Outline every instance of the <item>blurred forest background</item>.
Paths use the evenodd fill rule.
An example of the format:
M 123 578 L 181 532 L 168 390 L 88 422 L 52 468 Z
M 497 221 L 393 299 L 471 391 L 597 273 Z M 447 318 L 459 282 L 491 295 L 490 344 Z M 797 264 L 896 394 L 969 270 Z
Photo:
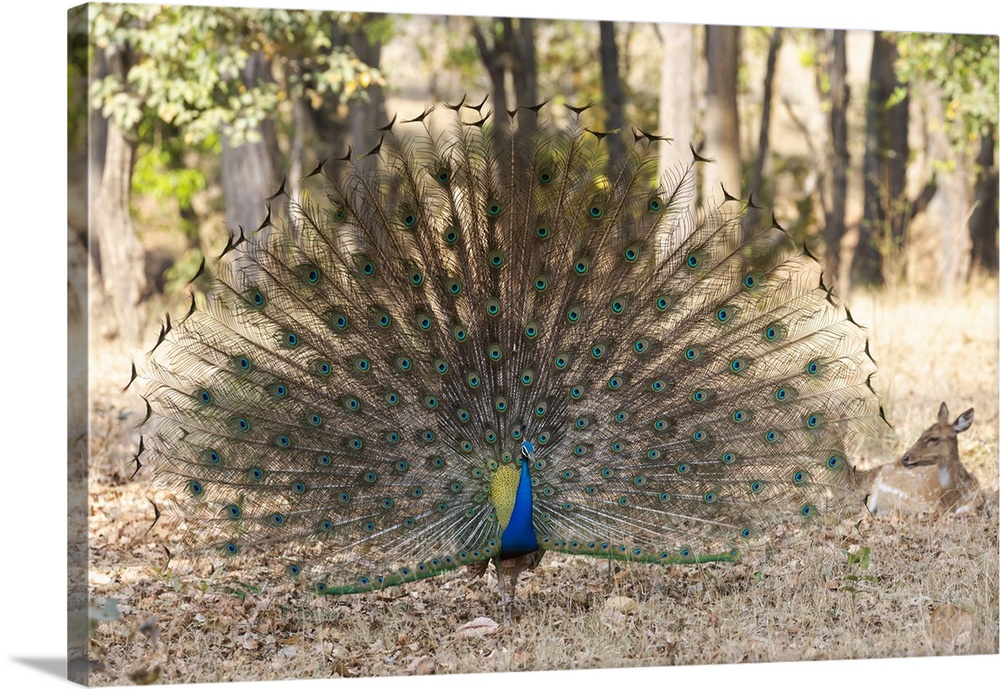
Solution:
M 371 149 L 388 121 L 415 117 L 430 103 L 490 100 L 496 111 L 542 102 L 596 105 L 586 124 L 594 130 L 619 131 L 610 154 L 631 143 L 636 129 L 671 137 L 662 147 L 665 167 L 688 163 L 693 149 L 718 162 L 703 167 L 699 195 L 721 199 L 723 191 L 774 209 L 779 222 L 826 263 L 826 279 L 843 291 L 888 285 L 948 294 L 998 270 L 998 41 L 996 36 L 662 24 L 114 4 L 90 5 L 87 30 L 69 36 L 70 193 L 84 203 L 70 203 L 70 262 L 87 262 L 86 221 L 86 195 L 90 193 L 93 269 L 90 276 L 96 328 L 136 343 L 146 331 L 146 300 L 155 293 L 177 298 L 203 259 L 220 254 L 230 231 L 257 229 L 266 214 L 265 201 L 282 185 L 294 196 L 299 180 L 325 158 Z

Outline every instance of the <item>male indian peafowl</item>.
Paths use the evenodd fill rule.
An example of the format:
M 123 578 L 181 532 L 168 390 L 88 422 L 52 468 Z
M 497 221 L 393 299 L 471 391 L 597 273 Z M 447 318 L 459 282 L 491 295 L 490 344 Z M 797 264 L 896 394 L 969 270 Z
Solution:
M 348 154 L 315 170 L 323 192 L 298 200 L 290 223 L 231 240 L 216 271 L 207 305 L 163 333 L 141 376 L 149 411 L 139 452 L 176 491 L 192 551 L 225 557 L 263 551 L 320 593 L 359 593 L 434 576 L 466 564 L 482 573 L 491 559 L 515 586 L 518 573 L 552 551 L 640 562 L 685 563 L 737 559 L 740 547 L 780 521 L 809 519 L 823 510 L 860 509 L 848 452 L 855 437 L 877 428 L 881 411 L 869 381 L 874 369 L 862 331 L 823 285 L 818 264 L 778 227 L 752 227 L 734 198 L 694 219 L 689 213 L 695 164 L 657 181 L 656 136 L 640 131 L 623 160 L 609 160 L 601 133 L 580 126 L 581 108 L 567 108 L 564 127 L 543 120 L 538 107 L 494 115 L 477 106 L 451 105 L 452 128 L 435 136 L 424 114 L 381 130 L 381 143 L 362 157 Z

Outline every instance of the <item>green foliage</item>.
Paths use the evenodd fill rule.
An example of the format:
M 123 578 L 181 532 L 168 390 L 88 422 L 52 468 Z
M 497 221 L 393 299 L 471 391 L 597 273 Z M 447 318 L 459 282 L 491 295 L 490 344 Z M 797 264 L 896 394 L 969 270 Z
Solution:
M 177 167 L 174 153 L 158 146 L 153 146 L 138 156 L 132 178 L 132 188 L 135 193 L 152 195 L 158 198 L 175 198 L 182 210 L 190 209 L 192 196 L 206 187 L 206 177 L 202 170 Z
M 97 49 L 111 48 L 125 59 L 126 73 L 112 73 L 92 85 L 91 102 L 126 131 L 134 130 L 145 117 L 155 117 L 180 129 L 187 144 L 202 143 L 221 132 L 235 145 L 255 140 L 257 124 L 274 116 L 282 102 L 303 97 L 316 108 L 327 99 L 348 100 L 361 94 L 369 85 L 382 82 L 381 74 L 358 59 L 350 48 L 330 38 L 361 25 L 365 15 L 311 11 L 113 4 L 96 6 L 90 29 Z M 248 86 L 244 77 L 251 56 L 259 53 L 268 61 L 264 72 Z M 374 22 L 373 31 L 389 31 L 383 22 Z
M 897 36 L 898 59 L 895 67 L 900 80 L 911 87 L 921 82 L 938 86 L 942 91 L 949 133 L 954 143 L 967 145 L 998 125 L 998 63 L 998 36 L 907 33 Z

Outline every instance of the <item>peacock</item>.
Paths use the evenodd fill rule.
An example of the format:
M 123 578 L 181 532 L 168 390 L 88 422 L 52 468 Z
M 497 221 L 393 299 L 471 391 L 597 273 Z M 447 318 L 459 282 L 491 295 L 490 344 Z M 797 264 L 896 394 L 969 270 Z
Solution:
M 288 576 L 325 595 L 366 592 L 432 577 L 463 566 L 482 574 L 494 562 L 502 601 L 513 597 L 518 575 L 550 551 L 632 562 L 672 564 L 731 561 L 774 526 L 862 508 L 851 459 L 853 445 L 883 423 L 865 333 L 824 284 L 819 263 L 778 225 L 755 222 L 757 207 L 733 198 L 691 214 L 697 166 L 707 160 L 693 152 L 691 163 L 659 177 L 657 147 L 663 137 L 636 129 L 624 156 L 607 153 L 609 135 L 584 126 L 586 108 L 551 104 L 496 113 L 464 101 L 436 108 L 446 126 L 431 127 L 433 109 L 378 129 L 375 148 L 321 162 L 289 204 L 286 221 L 268 215 L 256 233 L 235 232 L 210 274 L 211 289 L 178 324 L 167 322 L 138 376 L 146 406 L 136 464 L 152 464 L 157 480 L 173 489 L 187 554 L 240 562 L 242 554 L 263 553 Z

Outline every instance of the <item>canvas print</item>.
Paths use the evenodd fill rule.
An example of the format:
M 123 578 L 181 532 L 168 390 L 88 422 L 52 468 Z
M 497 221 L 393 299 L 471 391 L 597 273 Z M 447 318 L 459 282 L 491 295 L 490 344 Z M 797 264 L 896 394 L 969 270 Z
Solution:
M 326 10 L 92 3 L 69 10 L 69 438 L 70 466 L 69 677 L 87 685 L 129 685 L 981 654 L 998 653 L 998 37 L 986 35 L 376 13 L 349 7 Z

